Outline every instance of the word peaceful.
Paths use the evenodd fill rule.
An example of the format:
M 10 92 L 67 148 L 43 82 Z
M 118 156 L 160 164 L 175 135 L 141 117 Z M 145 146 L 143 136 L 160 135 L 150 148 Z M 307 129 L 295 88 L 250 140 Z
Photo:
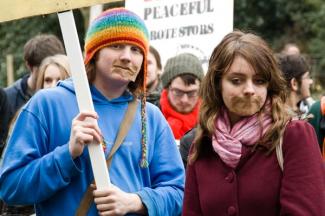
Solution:
M 144 20 L 153 19 L 161 19 L 174 17 L 179 16 L 193 15 L 206 13 L 213 12 L 214 10 L 211 5 L 211 0 L 202 0 L 200 1 L 189 1 L 181 3 L 174 4 L 170 4 L 171 2 L 172 1 L 168 1 L 168 5 L 166 5 L 160 6 L 160 5 L 152 7 L 144 8 Z

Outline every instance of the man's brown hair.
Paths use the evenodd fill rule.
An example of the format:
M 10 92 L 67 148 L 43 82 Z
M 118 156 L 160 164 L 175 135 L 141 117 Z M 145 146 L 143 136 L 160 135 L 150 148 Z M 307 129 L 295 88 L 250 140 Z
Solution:
M 32 38 L 28 41 L 26 43 L 24 46 L 24 59 L 28 64 L 31 67 L 39 67 L 43 59 L 49 56 L 52 56 L 58 54 L 65 54 L 65 50 L 63 45 L 61 41 L 54 35 L 48 34 L 42 34 L 36 36 Z

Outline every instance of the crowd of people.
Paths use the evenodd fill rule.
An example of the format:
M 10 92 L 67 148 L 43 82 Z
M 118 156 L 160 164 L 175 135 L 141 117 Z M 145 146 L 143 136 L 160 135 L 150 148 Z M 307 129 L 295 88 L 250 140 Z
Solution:
M 258 35 L 237 30 L 229 33 L 215 47 L 210 57 L 208 69 L 205 73 L 198 57 L 190 53 L 179 53 L 168 59 L 163 66 L 158 50 L 149 44 L 149 34 L 143 20 L 125 7 L 105 10 L 90 24 L 85 39 L 84 62 L 95 111 L 79 110 L 69 64 L 62 42 L 54 35 L 38 35 L 30 39 L 24 47 L 24 58 L 28 73 L 12 85 L 0 91 L 1 129 L 0 196 L 2 200 L 1 215 L 136 215 L 182 215 L 186 216 L 211 215 L 274 216 L 278 215 L 325 216 L 325 158 L 322 154 L 325 132 L 325 99 L 311 100 L 310 88 L 313 83 L 309 64 L 295 44 L 287 44 L 281 53 L 275 54 L 266 42 Z M 109 188 L 96 188 L 87 146 L 90 142 L 101 144 L 107 161 L 111 184 Z M 116 139 L 126 127 L 126 133 L 120 144 Z M 129 124 L 123 119 L 130 115 Z

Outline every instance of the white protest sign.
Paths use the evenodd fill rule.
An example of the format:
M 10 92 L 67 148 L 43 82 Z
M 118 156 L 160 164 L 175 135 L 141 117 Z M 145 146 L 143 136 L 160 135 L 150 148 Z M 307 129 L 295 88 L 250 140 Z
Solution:
M 233 0 L 174 0 L 170 1 L 162 0 L 126 0 L 126 8 L 133 11 L 146 21 L 145 22 L 150 34 L 150 44 L 158 50 L 161 55 L 163 66 L 168 58 L 172 57 L 180 53 L 189 52 L 197 56 L 201 61 L 206 72 L 208 61 L 213 50 L 225 35 L 233 30 Z

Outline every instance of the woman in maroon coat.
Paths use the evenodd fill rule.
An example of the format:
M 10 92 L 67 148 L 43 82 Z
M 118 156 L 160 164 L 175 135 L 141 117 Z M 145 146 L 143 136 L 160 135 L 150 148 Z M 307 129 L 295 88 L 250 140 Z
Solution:
M 324 169 L 314 130 L 307 122 L 299 120 L 292 120 L 285 108 L 285 92 L 286 84 L 280 73 L 272 52 L 264 40 L 253 34 L 248 34 L 238 31 L 228 34 L 214 50 L 210 59 L 208 72 L 202 83 L 201 95 L 202 101 L 199 125 L 189 158 L 187 169 L 183 211 L 183 215 L 188 216 L 208 215 L 273 216 L 285 215 L 304 216 L 325 216 L 325 182 Z M 276 149 L 283 153 L 283 157 L 276 157 Z M 282 158 L 284 163 L 278 162 Z M 283 163 L 283 170 L 279 167 Z

